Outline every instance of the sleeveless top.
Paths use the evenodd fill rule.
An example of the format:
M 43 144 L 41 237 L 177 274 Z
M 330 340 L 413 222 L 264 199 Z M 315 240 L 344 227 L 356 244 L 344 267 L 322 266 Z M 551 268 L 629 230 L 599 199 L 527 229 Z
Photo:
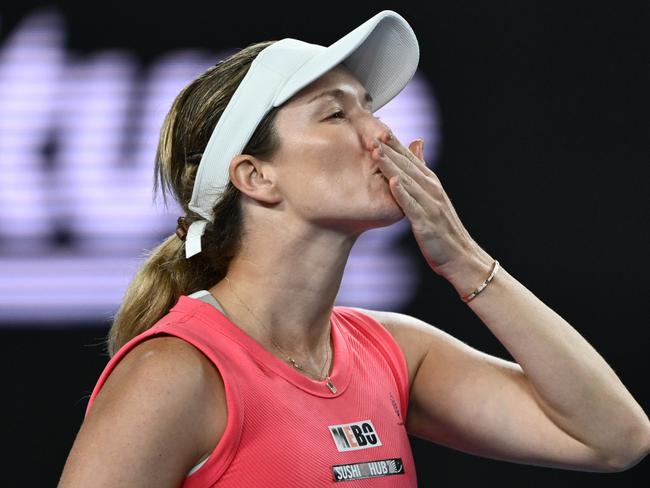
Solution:
M 343 481 L 343 487 L 417 487 L 417 478 L 405 421 L 409 397 L 408 373 L 406 361 L 399 345 L 385 328 L 373 318 L 349 307 L 334 306 L 330 317 L 333 354 L 330 377 L 334 386 L 331 390 L 325 382 L 309 378 L 269 351 L 230 320 L 214 297 L 205 289 L 190 295 L 182 295 L 168 313 L 149 329 L 133 338 L 119 349 L 104 368 L 92 392 L 86 411 L 87 415 L 97 394 L 116 365 L 134 347 L 150 337 L 171 335 L 186 341 L 201 351 L 219 371 L 224 383 L 227 408 L 227 426 L 215 449 L 186 476 L 181 487 L 313 487 L 336 486 Z

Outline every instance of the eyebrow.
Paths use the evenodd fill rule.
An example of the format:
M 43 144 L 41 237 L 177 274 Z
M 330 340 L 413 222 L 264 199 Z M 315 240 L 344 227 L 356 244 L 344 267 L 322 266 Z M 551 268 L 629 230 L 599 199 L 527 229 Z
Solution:
M 319 98 L 327 96 L 340 99 L 346 98 L 351 95 L 339 88 L 332 89 L 326 90 L 316 95 L 307 102 L 308 104 L 314 101 Z M 365 92 L 363 99 L 364 100 L 363 105 L 372 107 L 373 98 L 369 93 Z

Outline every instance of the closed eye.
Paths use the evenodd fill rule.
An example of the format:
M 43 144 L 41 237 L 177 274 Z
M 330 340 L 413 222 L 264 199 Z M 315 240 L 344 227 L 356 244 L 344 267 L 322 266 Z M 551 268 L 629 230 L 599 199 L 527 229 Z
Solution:
M 345 118 L 345 114 L 343 111 L 339 110 L 328 117 L 329 118 Z M 374 117 L 378 120 L 380 120 L 380 117 Z

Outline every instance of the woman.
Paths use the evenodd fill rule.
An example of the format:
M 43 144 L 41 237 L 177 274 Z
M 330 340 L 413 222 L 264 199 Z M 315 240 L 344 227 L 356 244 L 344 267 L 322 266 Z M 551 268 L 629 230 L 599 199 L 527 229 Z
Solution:
M 467 234 L 435 174 L 424 163 L 421 139 L 406 146 L 372 113 L 395 96 L 410 81 L 418 62 L 417 40 L 405 20 L 394 12 L 384 10 L 327 48 L 290 39 L 253 44 L 204 72 L 178 95 L 164 121 L 155 166 L 163 190 L 171 190 L 185 212 L 176 233 L 155 249 L 128 289 L 109 336 L 110 361 L 93 391 L 84 421 L 70 453 L 59 486 L 323 486 L 346 480 L 353 486 L 417 486 L 407 433 L 478 455 L 515 462 L 587 471 L 618 471 L 634 465 L 649 451 L 650 424 L 646 415 L 604 360 L 572 327 L 525 288 Z M 357 237 L 368 229 L 390 225 L 407 216 L 423 255 L 433 271 L 446 279 L 518 361 L 514 363 L 481 353 L 433 326 L 403 314 L 334 306 L 347 258 Z

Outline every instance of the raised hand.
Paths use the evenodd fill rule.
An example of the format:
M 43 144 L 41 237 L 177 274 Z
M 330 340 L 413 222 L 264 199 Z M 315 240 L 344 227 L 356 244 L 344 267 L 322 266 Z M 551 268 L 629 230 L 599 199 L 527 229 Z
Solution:
M 425 165 L 423 151 L 423 139 L 417 139 L 411 142 L 407 149 L 392 132 L 388 131 L 374 142 L 373 156 L 378 162 L 380 170 L 389 181 L 390 188 L 395 200 L 411 223 L 413 234 L 427 262 L 435 272 L 444 276 L 446 268 L 451 268 L 456 262 L 460 262 L 469 254 L 477 250 L 479 246 L 471 237 L 461 222 L 437 175 Z

